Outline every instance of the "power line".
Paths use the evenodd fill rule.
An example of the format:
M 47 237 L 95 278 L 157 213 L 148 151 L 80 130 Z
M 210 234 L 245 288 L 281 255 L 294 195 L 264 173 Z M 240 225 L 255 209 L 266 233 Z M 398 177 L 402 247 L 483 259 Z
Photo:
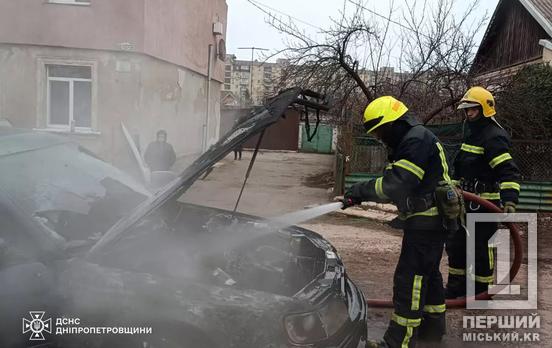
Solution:
M 323 29 L 310 23 L 306 21 L 293 16 L 262 3 L 254 0 L 246 0 L 252 5 L 260 10 L 264 13 L 270 16 L 273 16 L 273 14 L 264 9 L 267 9 L 274 12 L 275 12 L 292 19 L 303 24 L 319 30 L 323 31 Z
M 323 29 L 310 23 L 288 14 L 255 0 L 245 0 L 252 5 L 260 10 L 267 15 L 272 16 L 273 14 L 265 9 L 267 9 L 280 14 L 288 17 L 296 21 L 324 32 L 324 29 Z M 347 0 L 348 2 L 361 8 L 372 14 L 388 21 L 402 28 L 410 31 L 420 35 L 426 38 L 431 39 L 431 37 L 399 22 L 366 7 L 360 3 L 356 2 L 352 0 Z
M 388 17 L 366 7 L 361 4 L 351 0 L 346 0 L 349 2 L 373 14 L 381 18 L 388 20 L 389 22 L 399 26 L 404 29 L 408 30 L 425 37 L 429 39 L 431 39 L 431 37 L 420 32 L 399 22 L 394 20 L 389 17 Z

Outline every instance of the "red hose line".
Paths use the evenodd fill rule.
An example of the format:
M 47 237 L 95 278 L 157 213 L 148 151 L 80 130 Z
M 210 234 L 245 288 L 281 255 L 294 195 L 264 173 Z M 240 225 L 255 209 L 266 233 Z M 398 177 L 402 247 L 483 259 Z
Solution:
M 515 224 L 511 223 L 506 223 L 506 225 L 510 231 L 510 236 L 513 241 L 514 247 L 514 259 L 510 271 L 510 281 L 514 280 L 520 268 L 523 256 L 522 243 L 519 230 Z M 463 192 L 463 196 L 466 201 L 477 203 L 484 209 L 491 213 L 502 213 L 501 209 L 491 202 L 480 197 L 472 193 L 467 192 Z M 378 308 L 393 308 L 393 303 L 391 300 L 375 299 L 367 299 L 367 303 L 369 307 Z M 466 298 L 460 298 L 456 299 L 450 299 L 446 300 L 446 304 L 447 308 L 465 308 L 466 302 Z M 485 292 L 475 295 L 475 300 L 489 300 L 493 296 Z M 501 281 L 499 284 L 506 283 Z

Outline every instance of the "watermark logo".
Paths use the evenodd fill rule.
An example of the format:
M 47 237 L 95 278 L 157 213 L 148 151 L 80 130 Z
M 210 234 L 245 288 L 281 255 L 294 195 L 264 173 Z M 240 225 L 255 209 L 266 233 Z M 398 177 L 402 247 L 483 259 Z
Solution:
M 23 334 L 31 333 L 29 341 L 45 341 L 44 332 L 57 336 L 64 335 L 151 335 L 153 331 L 152 327 L 120 326 L 89 326 L 84 324 L 79 317 L 61 317 L 44 319 L 45 311 L 29 311 L 30 319 L 22 318 L 22 330 Z
M 29 340 L 34 341 L 44 341 L 45 339 L 43 333 L 44 332 L 51 334 L 52 332 L 52 319 L 50 318 L 44 320 L 45 312 L 43 311 L 30 311 L 29 313 L 31 320 L 24 318 L 22 320 L 22 330 L 24 334 L 31 332 Z
M 493 315 L 463 316 L 463 328 L 470 331 L 463 332 L 462 338 L 464 342 L 517 342 L 521 343 L 540 342 L 540 334 L 538 331 L 541 327 L 541 318 L 536 312 L 529 315 L 503 315 L 499 316 Z M 482 331 L 477 329 L 483 329 L 488 331 Z
M 537 309 L 537 214 L 518 213 L 512 214 L 470 213 L 467 217 L 466 274 L 466 288 L 468 297 L 466 305 L 468 309 L 522 309 L 526 310 Z M 528 265 L 527 300 L 522 300 L 517 299 L 485 300 L 474 299 L 476 272 L 475 267 L 476 233 L 475 224 L 482 222 L 507 223 L 522 223 L 527 224 L 527 236 L 528 244 L 527 257 Z M 489 240 L 489 247 L 495 247 L 497 251 L 496 273 L 495 284 L 489 285 L 489 295 L 517 295 L 521 294 L 520 285 L 514 285 L 510 283 L 510 237 L 508 229 L 499 229 Z

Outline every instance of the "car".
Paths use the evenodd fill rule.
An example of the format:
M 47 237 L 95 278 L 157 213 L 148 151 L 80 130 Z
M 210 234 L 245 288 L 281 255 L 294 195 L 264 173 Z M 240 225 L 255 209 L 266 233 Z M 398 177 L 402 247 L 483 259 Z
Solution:
M 227 155 L 235 146 L 258 134 L 281 118 L 286 109 L 296 103 L 316 108 L 312 92 L 294 88 L 282 92 L 235 127 L 175 178 L 153 193 L 142 184 L 66 138 L 46 133 L 0 128 L 0 300 L 0 347 L 38 346 L 46 347 L 358 347 L 365 343 L 367 331 L 367 306 L 362 292 L 347 275 L 346 270 L 334 247 L 319 234 L 296 226 L 283 226 L 259 217 L 182 202 L 178 198 L 211 167 Z

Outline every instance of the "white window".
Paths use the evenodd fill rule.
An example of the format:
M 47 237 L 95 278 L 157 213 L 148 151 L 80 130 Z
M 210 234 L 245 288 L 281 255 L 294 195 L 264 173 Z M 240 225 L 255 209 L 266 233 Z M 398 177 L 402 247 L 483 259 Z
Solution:
M 88 130 L 92 128 L 92 66 L 58 65 L 50 64 L 46 65 L 47 75 L 47 108 L 48 118 L 47 127 L 70 130 Z
M 48 0 L 49 3 L 65 4 L 84 5 L 90 5 L 90 0 Z

